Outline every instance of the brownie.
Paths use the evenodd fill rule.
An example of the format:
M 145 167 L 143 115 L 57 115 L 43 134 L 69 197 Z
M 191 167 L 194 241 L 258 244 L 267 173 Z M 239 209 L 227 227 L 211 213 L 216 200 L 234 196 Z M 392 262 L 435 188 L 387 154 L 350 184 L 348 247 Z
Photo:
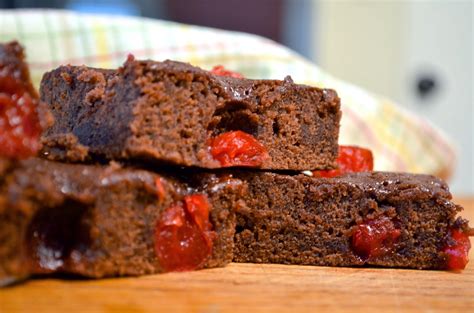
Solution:
M 122 160 L 129 159 L 142 162 L 211 168 L 239 166 L 276 170 L 334 169 L 338 148 L 337 144 L 340 115 L 340 101 L 335 91 L 295 84 L 288 76 L 285 80 L 256 80 L 219 76 L 188 64 L 171 61 L 158 62 L 150 61 L 137 61 L 130 58 L 121 69 L 115 70 L 94 69 L 83 66 L 62 66 L 45 74 L 41 83 L 41 99 L 50 106 L 57 123 L 44 134 L 44 155 L 50 159 L 71 161 Z M 245 147 L 238 146 L 241 139 L 234 135 L 246 136 Z M 238 160 L 243 155 L 251 160 Z M 227 162 L 218 157 L 224 158 L 230 158 Z
M 242 182 L 227 175 L 209 174 L 193 174 L 178 177 L 170 174 L 158 174 L 143 170 L 121 167 L 117 164 L 101 166 L 66 164 L 34 158 L 18 162 L 5 170 L 0 180 L 0 282 L 5 284 L 32 274 L 55 273 L 67 273 L 96 278 L 110 276 L 137 275 L 164 272 L 164 267 L 157 255 L 157 244 L 166 247 L 174 239 L 157 243 L 157 228 L 170 209 L 182 205 L 188 196 L 199 195 L 207 199 L 209 205 L 210 237 L 212 250 L 196 268 L 223 266 L 231 261 L 235 226 L 234 210 L 240 204 L 243 190 Z
M 303 175 L 292 176 L 270 173 L 243 172 L 235 176 L 245 181 L 248 186 L 248 193 L 245 197 L 246 207 L 238 208 L 234 255 L 234 262 L 275 263 L 334 266 L 361 266 L 366 265 L 386 267 L 425 269 L 446 269 L 447 255 L 442 251 L 452 240 L 451 231 L 457 229 L 468 231 L 467 221 L 456 217 L 461 207 L 451 202 L 451 195 L 446 184 L 433 176 L 398 173 L 378 172 L 356 173 L 337 178 L 316 178 Z M 362 236 L 370 234 L 378 236 L 380 246 L 370 250 L 370 239 Z M 387 234 L 380 235 L 384 230 Z

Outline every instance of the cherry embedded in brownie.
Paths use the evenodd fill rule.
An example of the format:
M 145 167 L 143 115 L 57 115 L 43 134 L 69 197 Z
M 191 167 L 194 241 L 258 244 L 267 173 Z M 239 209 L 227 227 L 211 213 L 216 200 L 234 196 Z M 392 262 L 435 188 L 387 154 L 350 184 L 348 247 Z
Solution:
M 224 133 L 210 140 L 209 145 L 211 154 L 214 159 L 219 161 L 219 162 L 222 167 L 242 166 L 260 166 L 269 156 L 264 146 L 257 141 L 254 137 L 241 131 L 233 131 Z
M 202 267 L 204 263 L 211 254 L 213 242 L 216 236 L 209 221 L 209 202 L 206 195 L 202 194 L 192 194 L 184 197 L 184 200 L 171 206 L 164 211 L 161 218 L 157 222 L 155 232 L 155 242 L 156 252 L 162 268 L 166 271 L 180 271 L 193 270 Z
M 238 78 L 243 78 L 245 77 L 241 74 L 237 72 L 226 69 L 224 66 L 221 65 L 217 65 L 212 68 L 211 72 L 216 75 L 231 77 Z
M 449 230 L 447 238 L 447 242 L 442 251 L 446 254 L 447 260 L 445 269 L 450 270 L 460 270 L 464 269 L 469 261 L 469 252 L 471 245 L 468 233 L 457 228 L 454 227 Z
M 400 229 L 396 227 L 394 221 L 389 217 L 382 215 L 375 219 L 368 219 L 364 221 L 356 226 L 352 236 L 352 251 L 363 259 L 375 258 L 386 254 L 392 251 L 400 236 Z
M 373 170 L 374 164 L 372 152 L 371 150 L 365 148 L 354 146 L 349 146 L 339 145 L 338 156 L 336 160 L 337 168 L 332 170 L 320 170 L 312 172 L 313 176 L 318 177 L 335 177 L 343 175 L 343 174 L 361 172 L 369 172 Z

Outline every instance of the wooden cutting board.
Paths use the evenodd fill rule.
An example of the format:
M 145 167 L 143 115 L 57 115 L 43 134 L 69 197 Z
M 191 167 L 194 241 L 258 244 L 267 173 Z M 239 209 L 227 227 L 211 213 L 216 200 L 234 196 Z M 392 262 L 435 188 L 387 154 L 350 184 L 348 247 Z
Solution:
M 207 312 L 211 313 L 224 312 L 338 312 L 342 311 L 357 312 L 461 312 L 465 313 L 474 312 L 474 249 L 470 253 L 471 261 L 466 270 L 460 273 L 437 271 L 427 271 L 355 268 L 337 268 L 302 266 L 243 264 L 232 264 L 225 268 L 183 273 L 173 273 L 135 278 L 89 280 L 38 279 L 0 290 L 0 312 L 111 312 Z M 463 216 L 474 222 L 474 198 L 455 201 L 466 207 Z

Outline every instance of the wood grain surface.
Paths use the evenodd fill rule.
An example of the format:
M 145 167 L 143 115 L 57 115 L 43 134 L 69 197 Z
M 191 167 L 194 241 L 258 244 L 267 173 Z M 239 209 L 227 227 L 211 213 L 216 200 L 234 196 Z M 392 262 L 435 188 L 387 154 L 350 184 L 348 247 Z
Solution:
M 472 261 L 463 272 L 457 273 L 438 271 L 420 271 L 410 270 L 297 266 L 245 264 L 232 264 L 225 268 L 183 273 L 173 273 L 135 278 L 96 280 L 36 279 L 18 285 L 0 290 L 0 312 L 129 312 L 133 313 L 154 312 L 337 312 L 474 312 L 474 253 L 472 249 L 470 255 Z M 458 198 L 456 202 L 465 206 L 463 216 L 474 222 L 474 198 Z

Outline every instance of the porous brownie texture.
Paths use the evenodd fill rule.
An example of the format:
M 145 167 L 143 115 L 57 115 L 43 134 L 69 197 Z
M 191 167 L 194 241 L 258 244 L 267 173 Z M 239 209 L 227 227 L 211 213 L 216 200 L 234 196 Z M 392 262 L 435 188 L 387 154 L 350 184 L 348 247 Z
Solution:
M 207 168 L 219 168 L 223 165 L 210 154 L 210 141 L 217 136 L 234 131 L 242 131 L 254 137 L 268 153 L 255 167 L 265 169 L 301 170 L 334 168 L 338 150 L 337 142 L 340 116 L 340 101 L 335 91 L 295 84 L 288 76 L 285 80 L 254 80 L 219 76 L 188 64 L 171 61 L 158 62 L 150 61 L 136 61 L 131 58 L 118 70 L 104 70 L 84 67 L 62 66 L 44 75 L 40 91 L 42 100 L 48 104 L 56 118 L 56 124 L 46 132 L 43 138 L 45 144 L 44 155 L 53 160 L 84 161 L 103 159 L 126 159 Z
M 243 189 L 241 181 L 227 175 L 207 174 L 194 174 L 177 178 L 167 174 L 156 174 L 148 171 L 121 167 L 117 164 L 99 166 L 64 164 L 33 158 L 5 167 L 0 180 L 0 281 L 4 284 L 37 273 L 51 273 L 55 272 L 77 274 L 95 278 L 109 276 L 138 275 L 163 272 L 162 267 L 156 255 L 155 228 L 164 211 L 182 200 L 186 196 L 198 194 L 207 197 L 209 204 L 209 220 L 215 233 L 212 239 L 212 253 L 200 267 L 211 267 L 222 266 L 231 261 L 235 226 L 234 211 L 241 201 Z
M 467 221 L 455 216 L 463 208 L 451 202 L 451 195 L 446 184 L 433 176 L 423 175 L 378 172 L 350 174 L 346 176 L 335 178 L 316 178 L 303 175 L 292 176 L 270 173 L 258 173 L 244 172 L 236 175 L 248 184 L 248 193 L 245 198 L 246 206 L 238 209 L 234 254 L 234 262 L 273 263 L 338 266 L 360 266 L 364 265 L 424 269 L 446 269 L 447 256 L 442 250 L 450 241 L 450 229 L 468 230 Z M 386 253 L 368 257 L 357 252 L 354 248 L 354 234 L 361 224 L 369 225 L 374 220 L 389 221 L 394 228 L 393 245 L 388 246 Z M 378 232 L 369 226 L 366 230 Z

